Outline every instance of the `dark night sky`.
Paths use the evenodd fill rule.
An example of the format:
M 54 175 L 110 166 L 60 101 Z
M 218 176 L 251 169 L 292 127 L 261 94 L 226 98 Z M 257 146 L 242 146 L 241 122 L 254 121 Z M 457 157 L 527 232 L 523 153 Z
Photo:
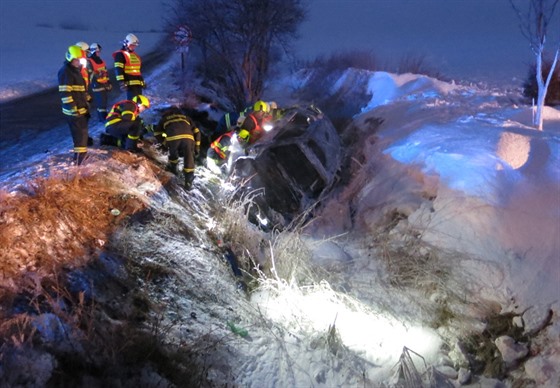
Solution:
M 448 76 L 460 78 L 493 78 L 506 81 L 516 77 L 524 77 L 532 57 L 526 40 L 519 31 L 517 18 L 507 0 L 307 0 L 309 7 L 309 18 L 300 28 L 301 40 L 295 44 L 298 56 L 305 59 L 333 52 L 360 49 L 373 52 L 382 63 L 392 63 L 409 54 L 421 56 Z M 1 0 L 0 7 L 0 48 L 5 47 L 2 41 L 12 39 L 14 26 L 25 27 L 26 23 L 36 24 L 36 20 L 55 25 L 62 23 L 83 26 L 87 29 L 146 31 L 160 28 L 168 8 L 163 5 L 171 0 L 82 0 L 78 2 L 71 0 Z M 560 34 L 560 9 L 556 9 L 555 36 L 551 36 L 549 43 L 557 42 Z

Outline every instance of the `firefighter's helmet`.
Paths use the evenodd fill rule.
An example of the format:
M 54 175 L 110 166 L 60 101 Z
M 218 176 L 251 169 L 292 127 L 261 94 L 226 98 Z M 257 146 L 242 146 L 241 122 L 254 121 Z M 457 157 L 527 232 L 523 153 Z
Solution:
M 70 62 L 74 59 L 80 59 L 85 58 L 85 54 L 81 47 L 76 45 L 71 45 L 73 46 L 69 46 L 66 55 L 66 59 L 69 63 Z
M 93 54 L 94 53 L 98 50 L 101 50 L 102 48 L 100 44 L 98 43 L 92 43 L 89 47 L 89 52 Z
M 127 34 L 124 41 L 123 42 L 126 46 L 133 45 L 139 45 L 139 39 L 134 34 L 130 33 L 128 34 Z
M 270 112 L 270 106 L 265 102 L 261 100 L 258 100 L 254 105 L 253 109 L 255 112 L 262 111 L 266 113 Z
M 143 105 L 146 109 L 150 108 L 150 102 L 147 97 L 146 97 L 142 95 L 138 95 L 136 96 L 135 96 L 131 99 L 138 105 Z
M 75 45 L 80 47 L 84 52 L 87 52 L 89 48 L 89 46 L 86 42 L 80 41 L 75 44 Z
M 239 131 L 238 135 L 238 139 L 240 143 L 248 143 L 250 138 L 250 134 L 248 130 L 243 129 Z

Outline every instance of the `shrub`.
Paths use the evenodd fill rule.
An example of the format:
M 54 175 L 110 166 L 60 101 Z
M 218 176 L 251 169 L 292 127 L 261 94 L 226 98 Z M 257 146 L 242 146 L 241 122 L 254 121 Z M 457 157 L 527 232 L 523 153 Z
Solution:
M 545 105 L 553 106 L 554 105 L 560 105 L 560 65 L 557 63 L 545 98 Z M 537 100 L 538 90 L 535 74 L 536 74 L 536 65 L 532 65 L 529 70 L 527 77 L 523 85 L 523 95 L 528 98 Z M 543 79 L 545 80 L 549 73 L 552 65 L 552 60 L 544 60 L 542 71 Z

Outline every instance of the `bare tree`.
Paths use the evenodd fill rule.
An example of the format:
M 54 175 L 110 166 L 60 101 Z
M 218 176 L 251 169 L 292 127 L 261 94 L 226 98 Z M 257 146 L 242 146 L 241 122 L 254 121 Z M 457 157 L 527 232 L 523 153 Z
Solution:
M 537 111 L 534 123 L 539 130 L 543 130 L 543 109 L 546 96 L 559 55 L 560 49 L 560 43 L 556 49 L 550 70 L 545 81 L 543 77 L 543 57 L 545 50 L 545 44 L 548 32 L 548 28 L 559 0 L 518 0 L 509 0 L 512 7 L 518 15 L 520 22 L 520 28 L 523 35 L 529 40 L 531 49 L 536 57 L 536 78 L 538 90 L 537 97 Z M 560 28 L 556 26 L 556 33 L 560 32 Z M 522 9 L 523 5 L 526 8 Z
M 225 95 L 237 109 L 243 108 L 249 103 L 259 99 L 263 91 L 265 81 L 272 64 L 281 60 L 284 54 L 290 51 L 291 43 L 297 36 L 297 29 L 307 14 L 300 0 L 176 0 L 172 7 L 176 16 L 176 23 L 188 25 L 192 31 L 193 39 L 192 44 L 200 49 L 201 59 L 200 73 L 207 82 L 223 91 Z

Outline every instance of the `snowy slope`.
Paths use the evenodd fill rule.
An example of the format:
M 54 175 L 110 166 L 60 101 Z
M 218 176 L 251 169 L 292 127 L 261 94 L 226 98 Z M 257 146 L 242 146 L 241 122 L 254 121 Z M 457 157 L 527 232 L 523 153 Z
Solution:
M 261 286 L 246 297 L 238 290 L 220 251 L 208 237 L 225 232 L 212 214 L 223 211 L 227 192 L 219 188 L 219 181 L 201 166 L 196 172 L 195 190 L 187 196 L 179 188 L 164 189 L 136 164 L 125 179 L 132 195 L 144 195 L 153 212 L 191 231 L 168 239 L 165 233 L 172 224 L 133 225 L 124 232 L 128 255 L 146 263 L 172 269 L 163 283 L 143 285 L 158 301 L 163 324 L 172 327 L 165 341 L 201 346 L 201 341 L 211 341 L 202 353 L 209 364 L 207 377 L 213 386 L 233 383 L 242 386 L 377 386 L 390 381 L 404 346 L 421 355 L 428 366 L 435 366 L 453 381 L 462 365 L 457 340 L 471 331 L 481 330 L 489 313 L 513 312 L 524 319 L 526 330 L 538 328 L 532 343 L 539 354 L 526 360 L 515 372 L 544 386 L 553 386 L 558 380 L 558 292 L 559 180 L 558 167 L 560 122 L 557 109 L 548 109 L 544 132 L 537 132 L 528 126 L 528 108 L 517 106 L 502 93 L 444 83 L 421 76 L 362 72 L 370 92 L 350 126 L 358 139 L 349 182 L 333 193 L 301 236 L 287 233 L 276 236 L 262 234 L 248 224 L 244 232 L 257 246 L 247 245 L 247 252 L 268 256 L 269 245 L 280 276 L 261 280 Z M 168 74 L 178 66 L 176 57 L 149 77 L 147 82 L 158 85 L 152 98 L 154 106 L 145 118 L 152 122 L 158 107 L 181 99 Z M 12 169 L 2 187 L 11 190 L 28 178 L 68 165 L 54 163 L 51 169 L 29 158 Z M 51 155 L 71 159 L 64 128 L 59 128 L 49 147 Z M 104 150 L 93 150 L 87 170 L 107 169 Z M 353 85 L 339 81 L 330 93 L 343 89 L 348 96 Z M 436 325 L 435 318 L 447 311 L 455 318 Z M 552 309 L 553 318 L 546 330 L 538 326 Z M 477 383 L 498 384 L 498 380 L 475 376 Z M 300 264 L 294 272 L 280 267 L 293 261 Z M 421 373 L 426 370 L 420 357 L 414 360 Z M 95 135 L 103 129 L 97 124 L 90 129 Z M 143 256 L 158 246 L 157 255 Z M 3 157 L 17 157 L 4 152 Z M 264 248 L 257 241 L 267 241 Z

